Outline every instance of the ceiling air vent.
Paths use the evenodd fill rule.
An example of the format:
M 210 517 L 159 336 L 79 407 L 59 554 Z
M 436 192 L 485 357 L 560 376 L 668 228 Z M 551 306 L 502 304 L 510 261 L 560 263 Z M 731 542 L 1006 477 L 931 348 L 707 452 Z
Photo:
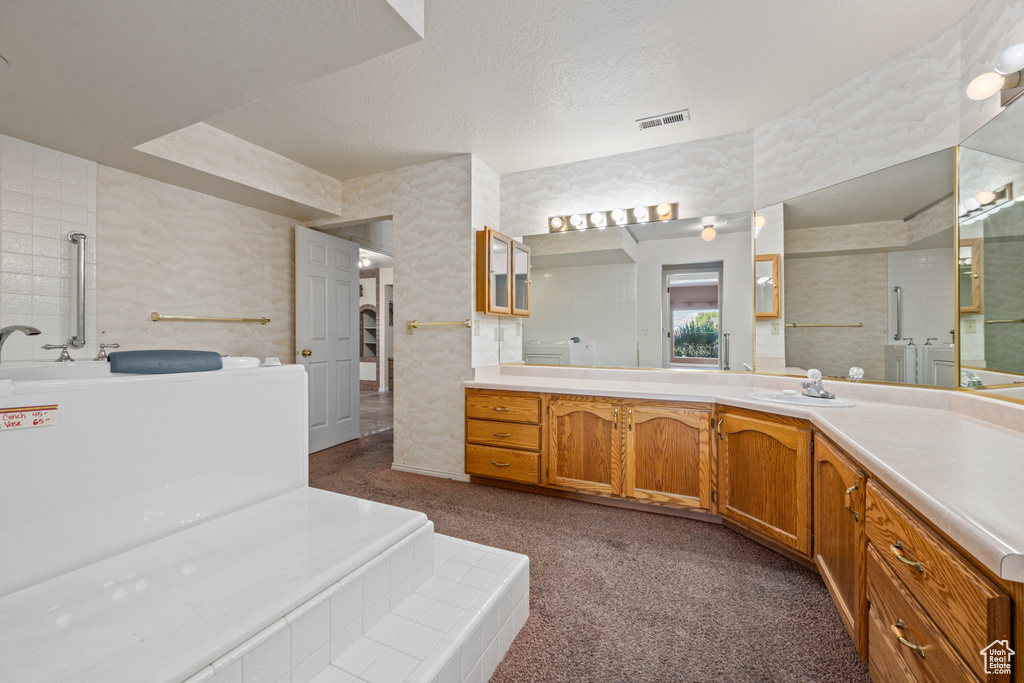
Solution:
M 688 108 L 674 112 L 662 115 L 635 120 L 641 130 L 644 130 L 655 127 L 686 121 L 690 119 Z

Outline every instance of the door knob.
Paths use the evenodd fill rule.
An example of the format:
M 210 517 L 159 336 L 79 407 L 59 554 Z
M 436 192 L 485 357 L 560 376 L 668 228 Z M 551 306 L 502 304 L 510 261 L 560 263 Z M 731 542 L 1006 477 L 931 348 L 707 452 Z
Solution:
M 301 352 L 302 357 L 308 357 L 312 355 L 312 351 L 308 349 L 303 349 Z

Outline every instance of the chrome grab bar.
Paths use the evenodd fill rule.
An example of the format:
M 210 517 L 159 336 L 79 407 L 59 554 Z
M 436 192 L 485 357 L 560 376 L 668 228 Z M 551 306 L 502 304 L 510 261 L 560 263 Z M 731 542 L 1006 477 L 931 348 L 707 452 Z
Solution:
M 77 264 L 78 268 L 77 277 L 77 334 L 67 340 L 67 345 L 75 349 L 80 349 L 86 345 L 86 293 L 85 270 L 85 243 L 87 236 L 80 232 L 70 232 L 67 236 L 68 240 L 77 246 Z
M 730 344 L 731 332 L 727 331 L 723 333 L 723 370 L 727 371 L 730 370 Z
M 894 336 L 894 340 L 898 341 L 902 339 L 902 288 L 899 286 L 894 286 L 893 290 L 896 295 L 896 331 Z

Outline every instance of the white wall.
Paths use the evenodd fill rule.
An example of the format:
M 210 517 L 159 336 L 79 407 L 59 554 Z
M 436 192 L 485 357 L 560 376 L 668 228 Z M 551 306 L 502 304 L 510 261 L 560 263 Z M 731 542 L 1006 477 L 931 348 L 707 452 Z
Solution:
M 609 264 L 601 265 L 538 269 L 532 272 L 531 317 L 523 321 L 522 342 L 524 349 L 528 349 L 530 341 L 561 341 L 576 336 L 583 342 L 594 342 L 593 366 L 602 367 L 637 367 L 636 335 L 637 311 L 637 264 Z M 514 329 L 514 323 L 503 327 Z
M 637 315 L 636 326 L 649 326 L 651 334 L 637 336 L 641 367 L 659 367 L 663 366 L 662 345 L 663 332 L 662 313 L 662 266 L 719 261 L 723 262 L 722 312 L 721 330 L 731 332 L 730 364 L 733 370 L 743 370 L 742 363 L 752 364 L 752 317 L 753 313 L 752 244 L 750 233 L 718 234 L 710 243 L 698 237 L 640 242 L 638 246 L 637 275 Z
M 5 343 L 2 360 L 55 360 L 61 352 L 39 348 L 45 344 L 63 344 L 77 332 L 77 246 L 66 239 L 68 232 L 82 232 L 87 235 L 86 270 L 86 348 L 70 351 L 75 359 L 91 359 L 98 352 L 96 306 L 97 202 L 97 164 L 0 134 L 0 327 L 16 324 L 31 325 L 43 333 L 32 337 L 16 334 Z

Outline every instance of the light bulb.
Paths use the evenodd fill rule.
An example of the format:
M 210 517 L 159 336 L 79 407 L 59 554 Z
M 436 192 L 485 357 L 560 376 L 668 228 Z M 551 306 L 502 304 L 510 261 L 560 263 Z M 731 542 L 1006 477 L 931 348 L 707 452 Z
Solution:
M 555 230 L 561 230 L 564 225 L 564 221 L 562 217 L 557 216 L 552 218 L 551 218 L 549 223 L 551 228 Z
M 1008 74 L 1019 71 L 1024 68 L 1024 43 L 1011 46 L 1000 53 L 995 62 L 995 71 L 1001 74 Z
M 967 94 L 971 99 L 978 100 L 986 99 L 1000 91 L 1004 84 L 1004 77 L 998 73 L 992 72 L 988 72 L 978 76 L 971 81 L 967 88 Z
M 980 206 L 979 202 L 975 198 L 969 197 L 963 201 L 964 208 L 969 212 L 977 210 Z
M 996 197 L 995 193 L 991 191 L 986 190 L 980 192 L 975 195 L 975 200 L 982 206 L 990 204 L 995 201 Z
M 646 222 L 648 219 L 648 208 L 645 206 L 638 206 L 633 209 L 634 216 L 638 222 Z
M 599 227 L 604 227 L 605 223 L 605 215 L 601 212 L 592 212 L 590 215 L 590 221 L 594 226 Z
M 570 218 L 570 224 L 578 229 L 582 225 L 583 221 L 583 217 L 579 214 L 573 214 Z
M 764 226 L 766 222 L 765 216 L 757 215 L 754 219 L 754 225 L 756 228 L 760 228 Z
M 669 217 L 671 214 L 671 206 L 667 203 L 662 202 L 658 205 L 656 209 L 658 216 L 663 219 Z
M 705 225 L 701 233 L 702 239 L 706 241 L 710 241 L 714 239 L 716 235 L 716 229 L 711 225 Z
M 615 223 L 620 224 L 625 220 L 626 215 L 624 210 L 620 208 L 616 208 L 611 212 L 611 216 Z

